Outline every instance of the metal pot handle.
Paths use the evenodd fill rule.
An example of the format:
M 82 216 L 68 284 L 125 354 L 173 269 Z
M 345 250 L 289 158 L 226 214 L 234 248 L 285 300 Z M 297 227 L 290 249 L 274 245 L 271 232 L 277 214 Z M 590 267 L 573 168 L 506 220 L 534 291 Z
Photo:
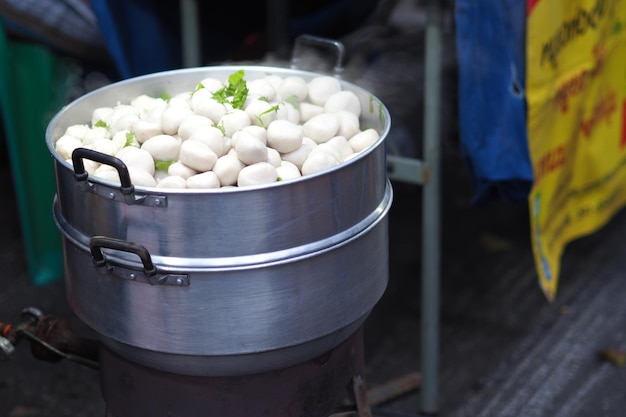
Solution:
M 106 261 L 102 249 L 105 248 L 117 250 L 136 254 L 140 259 L 143 265 L 145 275 L 149 277 L 155 275 L 157 271 L 155 266 L 147 249 L 142 245 L 118 239 L 102 236 L 95 236 L 90 239 L 89 245 L 94 264 L 97 267 L 106 266 Z
M 134 186 L 131 182 L 129 171 L 126 165 L 121 159 L 99 152 L 85 148 L 76 148 L 72 153 L 72 161 L 74 169 L 74 176 L 79 189 L 83 191 L 91 191 L 108 199 L 118 199 L 123 201 L 130 205 L 140 205 L 158 207 L 164 208 L 167 207 L 167 196 L 163 195 L 148 194 L 136 195 Z M 87 159 L 107 165 L 111 166 L 117 170 L 121 185 L 118 192 L 111 192 L 111 189 L 107 187 L 95 187 L 88 183 L 88 174 L 85 169 L 83 159 Z
M 161 273 L 157 273 L 157 269 L 153 262 L 149 251 L 142 245 L 119 239 L 102 236 L 94 236 L 90 239 L 89 246 L 93 262 L 97 269 L 104 267 L 108 273 L 122 278 L 140 282 L 146 282 L 152 285 L 167 285 L 185 287 L 190 285 L 190 280 L 189 275 L 185 274 Z M 131 253 L 137 255 L 140 259 L 143 265 L 143 271 L 139 272 L 127 267 L 108 264 L 102 249 L 111 249 Z
M 72 153 L 72 161 L 74 169 L 75 180 L 79 182 L 88 180 L 88 174 L 85 169 L 83 159 L 88 159 L 111 166 L 117 170 L 119 175 L 121 186 L 120 191 L 126 195 L 131 195 L 134 191 L 134 187 L 131 182 L 130 175 L 127 167 L 123 161 L 118 158 L 86 148 L 76 148 Z
M 345 48 L 342 43 L 336 40 L 305 34 L 299 36 L 294 40 L 294 44 L 292 52 L 291 65 L 290 63 L 292 69 L 299 69 L 300 58 L 302 54 L 302 50 L 305 45 L 320 47 L 323 47 L 336 53 L 336 62 L 333 71 L 336 77 L 341 78 L 341 74 L 343 73 L 344 65 Z

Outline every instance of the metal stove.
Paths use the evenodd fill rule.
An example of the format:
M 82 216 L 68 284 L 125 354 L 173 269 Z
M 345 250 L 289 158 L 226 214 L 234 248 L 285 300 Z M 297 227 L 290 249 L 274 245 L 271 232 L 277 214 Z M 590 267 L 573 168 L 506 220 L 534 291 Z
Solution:
M 363 341 L 362 327 L 333 349 L 313 359 L 284 368 L 261 373 L 233 376 L 193 376 L 170 373 L 140 365 L 117 354 L 96 340 L 81 337 L 74 334 L 65 319 L 43 314 L 36 308 L 28 308 L 23 311 L 21 319 L 16 325 L 0 322 L 0 352 L 9 357 L 20 340 L 29 340 L 33 355 L 38 359 L 55 362 L 65 358 L 99 370 L 102 394 L 106 405 L 105 417 L 200 417 L 204 416 L 237 417 L 345 417 L 349 416 L 372 417 L 364 378 Z

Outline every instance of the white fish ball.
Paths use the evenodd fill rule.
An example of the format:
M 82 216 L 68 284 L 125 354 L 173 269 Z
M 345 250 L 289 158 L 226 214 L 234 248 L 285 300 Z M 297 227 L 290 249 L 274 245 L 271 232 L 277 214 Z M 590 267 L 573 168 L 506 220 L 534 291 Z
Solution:
M 187 188 L 194 189 L 212 189 L 220 187 L 220 181 L 218 176 L 215 172 L 211 171 L 207 171 L 187 178 L 186 181 Z
M 141 144 L 147 140 L 151 137 L 163 134 L 161 127 L 161 123 L 157 121 L 149 119 L 138 119 L 135 123 L 130 130 L 134 132 L 137 142 Z
M 341 91 L 341 84 L 337 78 L 329 76 L 319 76 L 309 81 L 308 90 L 308 96 L 311 103 L 320 106 L 324 106 L 329 97 Z
M 337 150 L 342 162 L 347 158 L 354 153 L 354 152 L 347 139 L 343 136 L 335 136 L 325 143 L 326 144 L 332 146 Z
M 278 75 L 266 75 L 263 79 L 269 83 L 274 89 L 276 91 L 278 91 L 283 81 L 283 77 L 282 77 Z
M 181 122 L 179 126 L 178 132 L 178 136 L 183 140 L 188 139 L 197 128 L 205 126 L 213 126 L 212 120 L 204 116 L 197 114 L 192 113 L 186 116 Z
M 108 155 L 113 156 L 116 152 L 118 150 L 112 140 L 108 139 L 101 138 L 95 140 L 91 145 L 91 149 L 98 152 Z
M 349 143 L 355 153 L 361 152 L 373 145 L 379 138 L 378 132 L 374 129 L 370 128 L 363 131 L 355 135 L 349 139 Z
M 269 80 L 261 78 L 253 80 L 247 82 L 248 94 L 249 96 L 253 96 L 264 97 L 269 101 L 273 101 L 276 96 L 276 91 L 274 87 Z
M 331 154 L 327 152 L 322 151 L 318 152 L 311 152 L 304 163 L 302 167 L 302 175 L 309 175 L 324 171 L 332 168 L 339 165 L 339 161 Z
M 164 109 L 161 118 L 161 129 L 164 133 L 168 135 L 172 135 L 177 134 L 180 125 L 183 120 L 189 115 L 193 113 L 191 109 L 186 107 L 174 106 L 170 105 Z
M 186 179 L 182 177 L 175 175 L 169 175 L 161 180 L 155 185 L 159 188 L 182 189 L 187 188 Z
M 216 173 L 222 186 L 235 185 L 240 171 L 245 167 L 244 163 L 240 161 L 235 151 L 234 153 L 221 156 L 216 162 L 212 171 Z
M 308 86 L 306 81 L 302 77 L 296 76 L 289 76 L 284 78 L 277 91 L 278 93 L 278 97 L 280 100 L 284 100 L 288 99 L 293 96 L 299 101 L 303 101 L 306 99 L 308 92 Z
M 204 88 L 200 90 L 205 90 L 210 92 L 212 94 L 224 87 L 224 86 L 223 82 L 216 78 L 211 77 L 203 78 L 200 82 Z
M 114 147 L 114 154 L 126 146 L 130 146 L 139 147 L 140 145 L 136 139 L 136 135 L 131 132 L 127 130 L 123 130 L 114 134 L 111 140 Z
M 233 136 L 233 142 L 235 144 L 238 133 L 242 132 L 246 132 L 251 134 L 258 138 L 263 144 L 267 145 L 267 129 L 260 126 L 255 125 L 251 125 L 242 129 Z
M 169 176 L 168 172 L 162 171 L 164 170 L 157 169 L 155 172 L 154 177 L 157 183 Z
M 66 129 L 65 134 L 66 135 L 71 136 L 80 140 L 89 132 L 90 128 L 90 126 L 86 124 L 77 124 L 75 125 L 71 125 Z
M 339 129 L 339 121 L 336 115 L 332 113 L 322 113 L 312 118 L 303 124 L 302 128 L 303 130 L 303 135 L 312 139 L 317 143 L 324 143 L 336 135 Z
M 179 107 L 184 108 L 191 109 L 191 101 L 192 91 L 187 91 L 189 92 L 184 92 L 176 95 L 170 98 L 168 102 L 168 107 Z
M 225 136 L 231 137 L 237 131 L 242 129 L 247 126 L 251 124 L 250 118 L 246 112 L 242 110 L 238 109 L 233 109 L 223 115 L 218 124 L 218 125 L 223 126 Z
M 343 162 L 347 158 L 355 152 L 345 136 L 335 136 L 326 143 L 334 147 L 338 151 L 340 156 Z
M 244 164 L 249 165 L 260 162 L 266 162 L 268 157 L 267 146 L 262 143 L 258 138 L 250 133 L 241 131 L 239 134 L 235 143 L 234 148 L 239 158 Z
M 120 149 L 115 156 L 124 162 L 129 170 L 132 168 L 145 171 L 152 175 L 155 173 L 155 163 L 151 154 L 147 151 L 143 149 L 130 146 Z
M 337 133 L 338 136 L 343 136 L 348 139 L 360 132 L 360 124 L 359 119 L 354 113 L 347 111 L 343 110 L 335 113 L 339 121 L 339 129 Z
M 314 141 L 304 136 L 301 146 L 297 149 L 293 151 L 288 153 L 282 154 L 283 161 L 287 161 L 292 163 L 297 166 L 298 169 L 301 169 L 304 162 L 310 153 L 317 145 Z
M 303 132 L 302 126 L 285 120 L 274 120 L 267 128 L 267 142 L 268 146 L 275 149 L 281 153 L 286 153 L 291 152 L 299 148 L 302 144 Z
M 276 168 L 267 162 L 260 162 L 244 167 L 239 173 L 237 181 L 237 185 L 241 187 L 266 184 L 276 182 L 278 178 Z
M 222 156 L 230 152 L 233 148 L 233 146 L 232 139 L 228 137 L 224 136 L 223 139 L 223 150 L 220 156 Z
M 279 167 L 281 165 L 282 159 L 280 154 L 277 150 L 268 147 L 267 150 L 267 162 L 268 162 L 275 167 Z
M 190 106 L 193 111 L 197 113 L 198 105 L 203 101 L 208 99 L 212 99 L 212 92 L 205 88 L 201 88 L 193 92 L 190 102 Z
M 83 145 L 87 145 L 92 144 L 94 140 L 99 139 L 110 139 L 111 135 L 108 129 L 104 127 L 92 127 L 85 135 L 82 139 Z
M 138 115 L 133 113 L 127 113 L 118 118 L 114 121 L 110 127 L 111 134 L 114 134 L 122 130 L 132 130 L 134 126 L 140 119 Z
M 143 118 L 143 119 L 153 121 L 157 121 L 160 125 L 161 121 L 162 115 L 164 111 L 167 107 L 167 105 L 160 105 L 162 106 L 157 106 L 150 110 Z
M 138 117 L 139 113 L 139 109 L 131 105 L 127 104 L 119 104 L 114 107 L 112 112 L 109 117 L 108 125 L 112 128 L 117 125 L 120 121 L 120 119 L 124 118 L 129 115 L 133 115 Z M 127 127 L 122 127 L 123 129 Z
M 55 143 L 55 149 L 61 158 L 66 160 L 71 158 L 72 152 L 77 148 L 82 147 L 82 141 L 79 139 L 72 136 L 66 135 L 62 135 Z
M 276 120 L 277 116 L 277 110 L 273 108 L 273 105 L 266 101 L 256 99 L 258 100 L 253 100 L 245 107 L 245 111 L 248 115 L 253 125 L 268 126 L 272 121 Z
M 118 171 L 114 167 L 105 164 L 101 164 L 94 172 L 93 175 L 101 179 L 113 182 L 119 185 L 120 180 Z
M 324 108 L 321 106 L 313 104 L 306 102 L 302 102 L 300 105 L 300 117 L 302 122 L 305 122 L 309 120 L 313 117 L 320 114 L 324 113 Z
M 188 140 L 195 140 L 203 143 L 209 147 L 217 156 L 221 156 L 224 152 L 225 142 L 223 133 L 219 129 L 214 126 L 210 125 L 211 126 L 201 126 L 195 129 L 192 134 L 188 138 Z
M 279 180 L 284 181 L 292 179 L 302 177 L 301 173 L 297 166 L 290 162 L 286 161 L 282 161 L 281 165 L 276 168 L 278 177 Z
M 160 135 L 154 136 L 144 142 L 141 146 L 142 149 L 150 153 L 155 161 L 174 161 L 178 159 L 181 146 L 181 141 L 173 136 L 164 134 Z
M 139 110 L 140 117 L 142 117 L 149 113 L 154 108 L 166 105 L 166 102 L 161 98 L 157 98 L 144 94 L 136 97 L 130 101 L 131 105 Z
M 298 124 L 300 123 L 300 113 L 291 103 L 287 102 L 281 102 L 276 105 L 278 105 L 278 109 L 276 113 L 276 119 L 281 120 L 287 120 L 293 123 Z
M 324 106 L 325 111 L 330 113 L 337 112 L 343 110 L 349 111 L 353 113 L 359 118 L 361 114 L 361 104 L 359 99 L 356 94 L 350 91 L 341 91 L 328 98 Z
M 186 179 L 192 176 L 197 174 L 197 171 L 179 161 L 172 163 L 168 168 L 167 175 L 178 176 Z
M 193 110 L 198 114 L 207 117 L 212 120 L 215 124 L 219 123 L 222 117 L 226 114 L 227 110 L 225 105 L 211 98 L 205 98 L 205 99 L 196 104 L 195 108 Z
M 103 122 L 110 126 L 110 118 L 113 112 L 113 107 L 100 107 L 93 110 L 91 120 L 91 125 L 94 126 L 99 122 Z
M 312 150 L 309 155 L 309 159 L 313 153 L 325 153 L 331 156 L 339 163 L 343 162 L 343 158 L 340 151 L 337 147 L 328 142 L 320 144 Z
M 132 184 L 136 186 L 153 187 L 157 186 L 156 181 L 152 175 L 144 170 L 129 166 L 128 170 Z
M 208 146 L 201 142 L 193 140 L 188 140 L 183 142 L 180 148 L 180 162 L 193 169 L 199 172 L 203 172 L 211 170 L 217 161 L 218 157 Z

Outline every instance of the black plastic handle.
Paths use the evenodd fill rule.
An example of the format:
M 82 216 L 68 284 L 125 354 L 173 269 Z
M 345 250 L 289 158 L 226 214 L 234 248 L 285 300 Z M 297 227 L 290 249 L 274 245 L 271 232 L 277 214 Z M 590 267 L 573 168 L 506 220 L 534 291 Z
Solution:
M 120 179 L 121 189 L 120 189 L 123 194 L 132 194 L 134 191 L 134 187 L 131 182 L 129 171 L 125 163 L 118 158 L 86 148 L 76 148 L 72 153 L 72 161 L 74 169 L 74 176 L 77 181 L 86 181 L 88 178 L 88 174 L 85 169 L 83 159 L 87 159 L 107 165 L 111 166 L 117 170 Z
M 112 249 L 132 253 L 139 257 L 143 265 L 145 275 L 149 277 L 155 275 L 157 270 L 147 249 L 142 245 L 119 239 L 102 236 L 95 236 L 90 239 L 89 245 L 94 264 L 97 267 L 106 266 L 106 261 L 102 249 Z

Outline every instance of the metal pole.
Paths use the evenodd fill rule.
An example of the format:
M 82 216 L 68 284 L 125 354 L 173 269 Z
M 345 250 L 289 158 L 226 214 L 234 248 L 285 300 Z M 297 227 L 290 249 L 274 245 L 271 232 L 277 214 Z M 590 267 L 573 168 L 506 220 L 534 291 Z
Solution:
M 201 65 L 201 49 L 198 7 L 197 0 L 180 0 L 180 4 L 182 48 L 182 53 L 183 67 L 197 67 Z
M 422 343 L 421 362 L 422 381 L 420 403 L 422 414 L 436 414 L 438 410 L 438 391 L 440 288 L 440 111 L 441 95 L 442 11 L 439 0 L 428 0 L 428 21 L 426 29 L 424 112 L 424 133 L 423 156 L 426 171 L 423 189 L 422 216 L 423 235 L 422 240 Z

